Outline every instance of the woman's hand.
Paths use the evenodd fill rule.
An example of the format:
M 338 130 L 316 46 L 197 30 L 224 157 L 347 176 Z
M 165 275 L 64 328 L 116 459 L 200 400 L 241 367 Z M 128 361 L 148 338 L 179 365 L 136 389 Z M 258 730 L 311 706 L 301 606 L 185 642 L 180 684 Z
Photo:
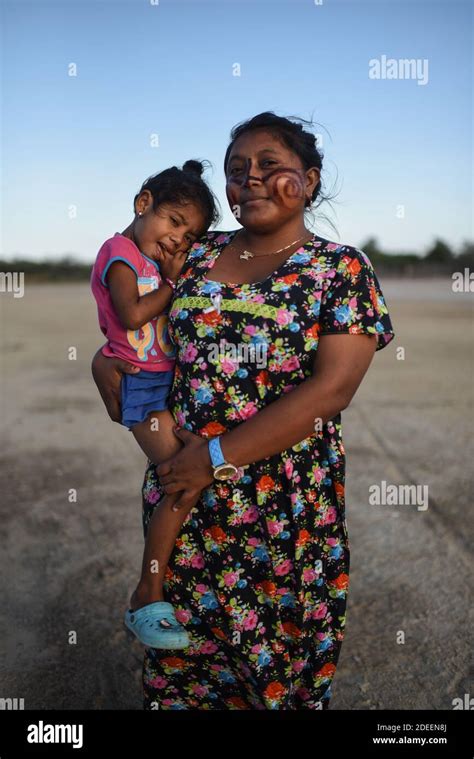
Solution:
M 178 502 L 174 505 L 173 510 L 184 508 L 188 509 L 197 502 L 202 490 L 210 485 L 215 480 L 208 450 L 208 441 L 186 429 L 175 427 L 174 432 L 184 446 L 177 454 L 158 465 L 156 469 L 159 480 L 167 494 L 184 491 Z
M 137 367 L 119 358 L 105 357 L 100 348 L 94 356 L 91 367 L 93 377 L 108 413 L 111 419 L 116 422 L 121 422 L 120 391 L 121 376 L 123 373 L 134 374 L 141 370 Z

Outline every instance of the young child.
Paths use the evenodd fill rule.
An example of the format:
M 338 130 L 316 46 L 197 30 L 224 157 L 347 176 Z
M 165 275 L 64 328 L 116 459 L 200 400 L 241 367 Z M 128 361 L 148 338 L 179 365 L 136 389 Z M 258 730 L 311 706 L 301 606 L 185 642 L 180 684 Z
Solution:
M 168 394 L 172 384 L 176 350 L 168 336 L 167 328 L 169 308 L 176 282 L 185 261 L 188 249 L 218 218 L 215 197 L 202 178 L 203 163 L 189 159 L 181 169 L 173 167 L 147 179 L 134 199 L 134 220 L 124 231 L 105 241 L 98 253 L 91 275 L 91 288 L 97 303 L 100 328 L 108 339 L 101 351 L 107 356 L 117 356 L 140 368 L 138 373 L 123 376 L 121 387 L 122 424 L 129 429 L 148 458 L 157 464 L 173 456 L 181 447 L 181 443 L 173 433 L 174 419 L 167 407 Z M 124 624 L 144 646 L 171 649 L 185 648 L 190 644 L 187 632 L 176 620 L 173 606 L 163 599 L 163 577 L 178 534 L 189 510 L 173 512 L 172 507 L 182 493 L 164 496 L 154 511 L 148 529 L 144 552 L 141 577 L 125 615 Z

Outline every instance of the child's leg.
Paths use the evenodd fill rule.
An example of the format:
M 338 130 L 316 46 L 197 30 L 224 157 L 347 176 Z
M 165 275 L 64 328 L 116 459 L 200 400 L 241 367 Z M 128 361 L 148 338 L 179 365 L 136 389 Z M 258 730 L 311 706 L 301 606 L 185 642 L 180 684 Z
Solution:
M 174 513 L 171 508 L 182 493 L 177 493 L 164 496 L 155 508 L 148 527 L 144 551 L 141 577 L 139 583 L 130 600 L 130 608 L 134 610 L 153 602 L 163 600 L 163 581 L 168 562 L 174 547 L 175 542 L 189 509 L 181 509 Z M 171 430 L 175 423 L 170 411 L 155 411 L 143 422 L 133 426 L 132 431 L 139 445 L 150 460 L 157 464 L 171 457 L 181 449 L 182 444 Z

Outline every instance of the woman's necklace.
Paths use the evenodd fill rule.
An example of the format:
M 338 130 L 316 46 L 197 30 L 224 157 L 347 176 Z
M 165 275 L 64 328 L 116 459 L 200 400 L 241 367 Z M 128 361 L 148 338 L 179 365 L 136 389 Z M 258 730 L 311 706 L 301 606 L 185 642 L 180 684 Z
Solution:
M 240 259 L 247 260 L 254 258 L 275 255 L 284 251 L 296 244 L 300 242 L 304 239 L 306 235 L 303 235 L 302 237 L 294 241 L 288 245 L 270 253 L 258 254 L 253 253 L 250 251 L 245 249 L 239 256 Z M 231 248 L 237 249 L 233 243 L 231 243 L 227 246 Z

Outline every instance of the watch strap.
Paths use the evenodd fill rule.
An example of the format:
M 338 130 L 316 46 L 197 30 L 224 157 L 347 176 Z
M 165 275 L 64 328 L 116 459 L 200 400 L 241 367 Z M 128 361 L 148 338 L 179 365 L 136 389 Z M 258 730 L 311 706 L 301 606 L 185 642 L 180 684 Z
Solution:
M 209 439 L 209 443 L 208 445 L 211 462 L 214 468 L 222 464 L 226 463 L 223 454 L 220 443 L 219 436 Z

